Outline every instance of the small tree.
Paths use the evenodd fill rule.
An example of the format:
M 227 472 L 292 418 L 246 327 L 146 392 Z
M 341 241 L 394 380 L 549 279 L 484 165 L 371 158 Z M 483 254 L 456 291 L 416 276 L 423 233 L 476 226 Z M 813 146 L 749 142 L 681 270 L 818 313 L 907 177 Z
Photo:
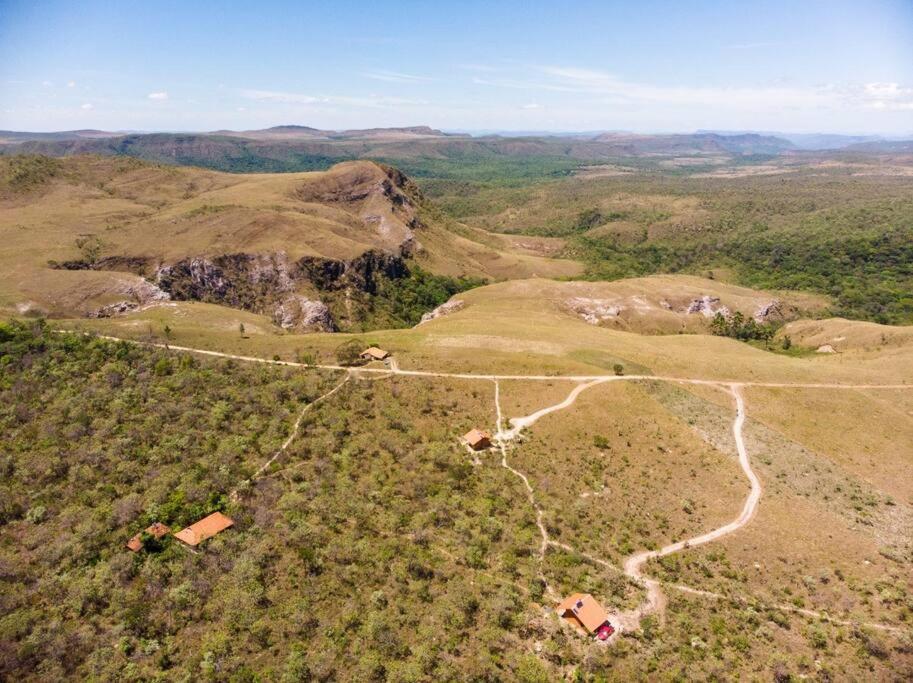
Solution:
M 782 340 L 781 344 L 782 350 L 789 350 L 792 345 L 792 341 L 790 335 L 785 335 Z
M 245 327 L 242 321 L 240 324 L 239 322 L 239 333 L 241 338 L 245 338 Z
M 337 347 L 335 352 L 336 358 L 339 364 L 345 366 L 351 366 L 360 364 L 362 360 L 360 354 L 363 348 L 363 343 L 357 339 L 351 339 L 344 342 Z
M 624 370 L 623 365 L 619 363 L 615 363 L 613 367 L 614 372 L 616 376 L 621 376 L 624 374 Z
M 103 246 L 102 242 L 95 234 L 86 234 L 78 237 L 75 241 L 75 245 L 80 252 L 83 259 L 86 263 L 92 264 L 96 263 L 100 256 Z
M 163 331 L 166 338 L 170 340 L 171 338 L 172 333 L 172 329 L 166 324 L 164 327 Z

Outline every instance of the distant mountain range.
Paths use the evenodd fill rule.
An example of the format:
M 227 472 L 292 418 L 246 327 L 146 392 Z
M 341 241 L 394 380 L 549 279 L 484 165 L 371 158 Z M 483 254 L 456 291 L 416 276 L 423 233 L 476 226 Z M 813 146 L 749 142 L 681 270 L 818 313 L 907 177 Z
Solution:
M 83 154 L 128 156 L 161 163 L 198 166 L 232 172 L 278 172 L 323 170 L 340 161 L 371 158 L 394 164 L 420 176 L 429 164 L 460 164 L 485 162 L 516 165 L 547 162 L 559 173 L 581 165 L 605 163 L 622 159 L 678 157 L 713 160 L 776 156 L 813 150 L 845 149 L 871 153 L 908 151 L 910 143 L 883 140 L 862 136 L 765 134 L 753 132 L 730 133 L 703 131 L 691 134 L 637 134 L 625 132 L 519 135 L 498 134 L 475 136 L 463 133 L 449 133 L 426 126 L 330 131 L 299 125 L 284 125 L 260 130 L 196 132 L 113 132 L 86 130 L 41 133 L 0 131 L 0 154 L 33 153 L 61 157 Z
M 913 138 L 913 134 L 906 136 L 856 135 L 821 133 L 789 133 L 773 131 L 736 131 L 714 130 L 701 130 L 697 133 L 709 133 L 723 135 L 732 135 L 754 133 L 760 135 L 777 137 L 790 142 L 798 149 L 808 151 L 822 151 L 842 149 L 856 145 L 867 143 L 886 143 L 890 144 L 907 141 Z

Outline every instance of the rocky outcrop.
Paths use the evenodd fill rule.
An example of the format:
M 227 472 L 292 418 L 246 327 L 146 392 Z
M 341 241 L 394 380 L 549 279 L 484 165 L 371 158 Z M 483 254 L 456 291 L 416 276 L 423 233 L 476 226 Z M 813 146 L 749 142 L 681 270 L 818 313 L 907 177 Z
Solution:
M 398 279 L 408 275 L 408 269 L 403 257 L 371 250 L 352 260 L 345 261 L 313 257 L 305 257 L 296 262 L 292 276 L 297 279 L 305 279 L 319 289 L 330 291 L 352 288 L 371 294 L 376 293 L 379 278 Z
M 288 260 L 284 253 L 262 255 L 254 254 L 233 254 L 207 258 L 199 257 L 182 260 L 174 264 L 159 267 L 155 274 L 155 279 L 159 287 L 178 300 L 198 300 L 252 309 L 257 308 L 258 304 L 293 289 L 294 284 L 289 272 Z
M 408 276 L 409 272 L 404 257 L 371 249 L 353 260 L 340 260 L 317 257 L 305 257 L 291 262 L 285 253 L 257 254 L 230 254 L 213 257 L 195 257 L 159 267 L 154 276 L 158 287 L 176 300 L 193 300 L 226 305 L 269 315 L 283 328 L 299 331 L 334 331 L 338 327 L 329 309 L 319 296 L 307 295 L 301 291 L 326 292 L 329 297 L 337 292 L 370 295 L 377 294 L 381 279 L 396 279 Z
M 301 332 L 330 332 L 337 331 L 337 327 L 327 306 L 319 300 L 313 300 L 298 294 L 289 294 L 278 304 L 273 312 L 273 321 L 283 329 Z
M 700 314 L 707 318 L 712 318 L 719 314 L 727 318 L 731 315 L 730 309 L 726 306 L 720 305 L 720 301 L 719 297 L 712 297 L 708 295 L 703 295 L 702 297 L 692 300 L 689 304 L 686 311 L 687 314 Z
M 624 306 L 614 300 L 588 298 L 584 297 L 575 297 L 565 302 L 569 309 L 578 315 L 585 321 L 593 325 L 598 325 L 604 322 L 615 319 L 625 310 Z
M 419 325 L 458 311 L 465 307 L 465 302 L 462 300 L 453 300 L 444 303 L 432 310 L 422 315 Z
M 90 311 L 86 315 L 91 318 L 107 318 L 125 314 L 131 311 L 156 305 L 170 300 L 170 295 L 152 283 L 143 279 L 137 278 L 123 283 L 116 289 L 116 293 L 124 295 L 128 298 L 101 307 Z

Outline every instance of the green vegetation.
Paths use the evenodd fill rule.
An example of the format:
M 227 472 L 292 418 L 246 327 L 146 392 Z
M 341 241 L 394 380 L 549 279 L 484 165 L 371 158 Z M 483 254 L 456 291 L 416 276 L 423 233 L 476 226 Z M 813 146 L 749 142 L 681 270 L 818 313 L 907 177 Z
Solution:
M 472 277 L 453 278 L 449 276 L 432 274 L 413 263 L 408 263 L 406 273 L 401 277 L 377 276 L 372 292 L 353 289 L 343 290 L 322 290 L 319 295 L 330 309 L 341 330 L 347 332 L 363 332 L 373 330 L 411 327 L 419 323 L 423 314 L 429 312 L 458 293 L 486 284 L 486 280 Z
M 728 242 L 710 244 L 698 241 L 690 244 L 646 242 L 630 245 L 613 238 L 582 236 L 575 240 L 572 252 L 588 261 L 588 278 L 596 280 L 630 277 L 666 272 L 699 272 L 724 265 L 736 270 L 739 284 L 764 289 L 787 289 L 813 291 L 829 295 L 834 299 L 833 315 L 892 324 L 910 324 L 913 317 L 913 222 L 905 226 L 883 232 L 845 238 L 803 234 L 751 235 Z
M 346 340 L 335 349 L 335 357 L 340 366 L 354 366 L 364 363 L 360 356 L 361 353 L 365 348 L 364 342 L 356 338 Z
M 834 315 L 894 324 L 913 323 L 913 182 L 903 177 L 876 176 L 856 177 L 840 172 L 798 172 L 787 175 L 724 179 L 651 172 L 603 178 L 573 178 L 545 181 L 520 187 L 504 187 L 493 183 L 472 188 L 436 186 L 431 194 L 447 213 L 472 225 L 495 231 L 567 238 L 564 256 L 584 261 L 589 279 L 604 280 L 673 272 L 704 274 L 707 270 L 728 269 L 739 284 L 756 288 L 803 290 L 831 296 Z
M 407 277 L 398 279 L 387 279 L 382 282 L 373 303 L 375 316 L 381 312 L 384 316 L 397 323 L 390 327 L 414 326 L 420 322 L 422 315 L 442 304 L 458 293 L 486 284 L 485 280 L 480 278 L 464 277 L 457 278 L 429 273 L 417 266 L 411 266 Z
M 730 316 L 725 316 L 721 313 L 717 312 L 711 323 L 711 331 L 714 335 L 730 337 L 742 341 L 758 341 L 769 342 L 773 337 L 776 330 L 772 325 L 758 322 L 751 318 L 746 318 L 741 312 L 737 311 Z M 790 347 L 784 346 L 784 350 Z
M 319 404 L 306 418 L 301 433 L 278 464 L 283 474 L 240 489 L 238 500 L 227 495 L 278 447 L 299 408 L 332 385 L 329 376 L 279 367 L 215 362 L 86 337 L 53 335 L 41 323 L 0 325 L 0 428 L 6 436 L 2 446 L 2 595 L 0 677 L 5 679 L 194 680 L 436 680 L 512 678 L 533 647 L 523 627 L 535 614 L 522 594 L 532 577 L 530 552 L 535 522 L 515 481 L 503 470 L 474 471 L 452 432 L 467 428 L 484 395 L 418 381 L 350 383 L 336 399 Z M 134 555 L 123 544 L 154 520 L 178 528 L 217 508 L 232 516 L 237 525 L 190 553 L 170 536 Z
M 908 641 L 814 620 L 754 603 L 716 601 L 670 592 L 666 620 L 646 619 L 643 632 L 626 634 L 612 647 L 597 646 L 559 625 L 539 577 L 537 520 L 522 481 L 494 461 L 472 466 L 457 436 L 493 417 L 491 383 L 406 377 L 349 381 L 303 416 L 299 433 L 262 478 L 245 483 L 286 438 L 301 408 L 339 383 L 341 374 L 208 359 L 85 336 L 51 334 L 42 322 L 0 324 L 0 554 L 4 614 L 0 618 L 0 677 L 12 680 L 390 680 L 555 680 L 569 674 L 582 681 L 650 679 L 663 667 L 673 678 L 714 678 L 721 670 L 757 678 L 811 674 L 814 659 L 839 678 L 895 677 L 909 671 Z M 726 457 L 699 443 L 692 427 L 672 424 L 655 402 L 604 400 L 589 401 L 593 413 L 543 423 L 511 457 L 540 495 L 551 534 L 614 560 L 649 539 L 708 525 L 708 506 L 740 493 L 738 480 L 722 467 Z M 575 553 L 551 548 L 541 569 L 558 591 L 588 590 L 612 607 L 632 607 L 643 598 L 641 590 L 614 571 Z M 237 523 L 192 553 L 168 535 L 133 555 L 123 544 L 155 520 L 176 528 L 221 509 Z M 670 580 L 736 579 L 751 572 L 718 551 L 703 560 L 692 552 L 660 561 Z M 661 514 L 642 510 L 658 491 L 643 473 L 682 467 L 667 503 L 656 501 Z M 610 496 L 584 502 L 578 495 L 580 481 L 597 484 L 605 471 L 597 458 L 611 463 Z M 900 580 L 871 589 L 902 614 L 907 591 Z M 636 394 L 641 389 L 616 383 L 602 390 Z M 606 404 L 614 406 L 612 423 L 598 420 Z M 788 565 L 775 571 L 792 578 Z
M 39 155 L 17 155 L 5 158 L 0 158 L 0 191 L 5 185 L 14 191 L 26 191 L 40 186 L 61 172 L 61 163 L 54 159 Z

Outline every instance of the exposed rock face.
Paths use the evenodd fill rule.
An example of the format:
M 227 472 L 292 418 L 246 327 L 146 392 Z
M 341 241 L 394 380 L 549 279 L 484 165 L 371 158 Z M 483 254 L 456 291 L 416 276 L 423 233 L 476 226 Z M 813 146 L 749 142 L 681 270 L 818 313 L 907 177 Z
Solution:
M 409 272 L 403 257 L 377 251 L 369 251 L 350 261 L 345 261 L 312 257 L 305 257 L 296 262 L 293 273 L 295 279 L 304 278 L 321 290 L 336 290 L 352 288 L 372 294 L 377 292 L 378 277 L 382 276 L 391 279 L 405 277 Z
M 589 324 L 598 325 L 603 322 L 617 318 L 619 314 L 625 310 L 625 307 L 613 300 L 587 298 L 583 297 L 574 297 L 566 302 L 567 306 Z
M 91 311 L 86 316 L 90 318 L 106 318 L 119 316 L 139 308 L 139 303 L 128 301 L 120 301 L 99 308 Z
M 291 329 L 301 332 L 317 331 L 326 332 L 336 331 L 337 327 L 326 305 L 318 300 L 312 300 L 297 294 L 289 294 L 276 307 L 273 313 L 273 321 L 284 329 Z
M 147 307 L 170 300 L 169 294 L 147 280 L 136 278 L 120 287 L 119 292 L 128 297 L 127 299 L 110 304 L 88 312 L 86 317 L 95 318 L 103 318 L 119 316 L 142 307 Z
M 453 300 L 444 303 L 431 311 L 423 314 L 419 324 L 421 324 L 436 319 L 463 309 L 466 303 L 462 300 Z
M 109 256 L 92 261 L 80 260 L 49 264 L 58 269 L 124 271 L 143 277 L 147 292 L 124 292 L 125 298 L 90 313 L 95 316 L 117 315 L 161 299 L 190 300 L 230 306 L 268 315 L 284 328 L 299 330 L 337 330 L 330 307 L 343 325 L 371 309 L 371 297 L 378 294 L 383 281 L 403 278 L 409 275 L 406 259 L 422 248 L 414 232 L 425 227 L 418 215 L 423 200 L 417 186 L 396 169 L 372 162 L 345 162 L 296 186 L 292 194 L 303 202 L 320 204 L 322 208 L 306 207 L 317 212 L 333 206 L 333 215 L 344 213 L 346 229 L 364 229 L 368 250 L 353 259 L 305 257 L 292 261 L 285 252 L 259 253 L 229 253 L 218 255 L 191 255 L 169 263 L 152 256 Z
M 728 318 L 731 314 L 729 307 L 719 305 L 721 300 L 717 297 L 713 297 L 705 295 L 700 298 L 692 300 L 688 306 L 686 312 L 688 314 L 700 314 L 707 318 L 712 318 L 719 313 Z
M 395 279 L 407 276 L 409 271 L 403 257 L 384 252 L 371 250 L 349 261 L 307 256 L 291 263 L 285 253 L 259 254 L 230 254 L 209 258 L 197 257 L 162 266 L 154 273 L 159 288 L 176 300 L 194 300 L 220 304 L 268 314 L 282 327 L 302 331 L 331 331 L 339 329 L 327 306 L 318 298 L 301 294 L 302 289 L 332 293 L 338 291 L 377 294 L 380 278 Z
M 264 297 L 271 298 L 277 293 L 283 293 L 291 290 L 293 286 L 285 253 L 263 255 L 237 254 L 219 256 L 211 259 L 199 257 L 183 260 L 171 265 L 163 265 L 156 271 L 155 278 L 160 288 L 170 293 L 173 298 L 180 300 L 200 300 L 246 308 L 253 308 L 256 300 Z

